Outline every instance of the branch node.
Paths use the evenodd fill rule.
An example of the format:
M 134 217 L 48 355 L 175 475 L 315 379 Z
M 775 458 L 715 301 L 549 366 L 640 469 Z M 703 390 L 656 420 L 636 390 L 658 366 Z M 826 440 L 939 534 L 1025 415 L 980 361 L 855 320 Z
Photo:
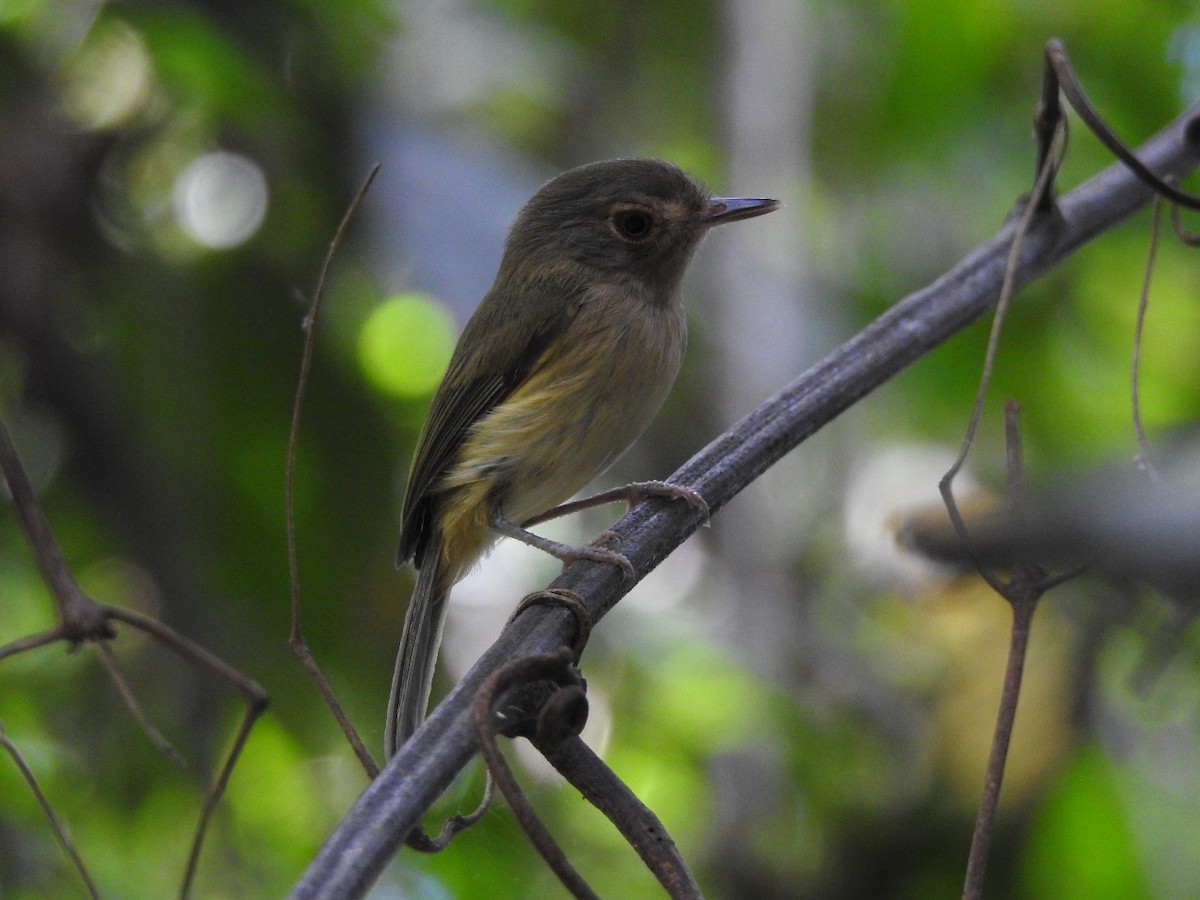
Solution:
M 536 743 L 543 745 L 556 745 L 567 739 L 578 736 L 582 731 L 588 717 L 589 709 L 586 693 L 582 686 L 576 684 L 562 687 L 551 695 L 544 704 L 538 716 L 535 737 Z
M 571 648 L 574 662 L 578 662 L 589 639 L 593 625 L 592 617 L 585 603 L 578 593 L 565 588 L 550 588 L 528 594 L 521 600 L 506 623 L 506 627 L 514 622 L 520 615 L 533 606 L 559 606 L 568 610 L 575 618 L 577 629 L 576 639 Z

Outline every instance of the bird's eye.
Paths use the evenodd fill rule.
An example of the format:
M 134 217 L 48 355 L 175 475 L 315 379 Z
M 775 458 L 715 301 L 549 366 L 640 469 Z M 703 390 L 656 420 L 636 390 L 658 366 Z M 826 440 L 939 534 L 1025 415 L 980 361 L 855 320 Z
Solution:
M 611 221 L 618 235 L 624 239 L 633 242 L 639 242 L 649 237 L 654 225 L 654 220 L 651 214 L 644 210 L 635 208 L 618 211 L 614 214 Z

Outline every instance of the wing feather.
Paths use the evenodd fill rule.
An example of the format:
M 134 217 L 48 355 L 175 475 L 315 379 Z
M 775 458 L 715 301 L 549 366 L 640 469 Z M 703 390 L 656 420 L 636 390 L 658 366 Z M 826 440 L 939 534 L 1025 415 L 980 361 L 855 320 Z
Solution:
M 573 318 L 583 297 L 578 276 L 551 270 L 541 278 L 525 287 L 521 303 L 510 303 L 508 293 L 494 286 L 471 318 L 459 340 L 447 372 L 434 397 L 415 452 L 402 512 L 402 528 L 396 565 L 418 558 L 431 533 L 433 488 L 451 466 L 471 427 L 510 395 L 526 379 Z

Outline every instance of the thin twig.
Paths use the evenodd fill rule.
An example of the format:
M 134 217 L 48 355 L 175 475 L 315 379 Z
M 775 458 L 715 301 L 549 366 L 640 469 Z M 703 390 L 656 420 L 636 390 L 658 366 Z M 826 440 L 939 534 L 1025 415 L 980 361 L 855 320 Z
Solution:
M 1177 238 L 1186 246 L 1190 248 L 1195 248 L 1200 247 L 1200 233 L 1191 232 L 1182 225 L 1180 210 L 1177 205 L 1172 205 L 1171 210 L 1171 219 L 1174 232 Z
M 198 869 L 199 859 L 207 829 L 217 805 L 224 794 L 230 778 L 255 722 L 266 706 L 266 695 L 262 694 L 258 704 L 251 700 L 217 777 L 210 785 L 204 799 L 201 814 L 192 843 L 185 872 L 185 877 L 181 890 L 181 897 L 188 897 Z
M 492 674 L 481 688 L 474 706 L 473 721 L 476 739 L 492 780 L 504 796 L 519 823 L 539 854 L 566 888 L 579 900 L 598 900 L 598 896 L 575 869 L 527 800 L 496 742 L 493 704 L 504 692 L 518 685 L 548 680 L 560 685 L 573 684 L 572 664 L 573 652 L 564 646 L 557 652 L 517 660 Z
M 1038 199 L 1046 193 L 1059 166 L 1057 153 L 1045 152 L 1034 188 L 1026 202 L 1013 234 L 1011 246 L 1006 258 L 1003 278 L 985 353 L 983 368 L 965 435 L 958 455 L 943 477 L 940 487 L 944 498 L 948 495 L 953 482 L 969 455 L 982 414 L 994 367 L 1000 338 L 1007 318 L 1008 309 L 1016 288 L 1016 279 L 1024 239 L 1038 214 Z M 1057 134 L 1065 136 L 1065 130 L 1060 127 Z
M 39 504 L 5 422 L 0 417 L 0 471 L 8 487 L 17 518 L 34 553 L 36 562 L 58 608 L 61 635 L 76 645 L 89 640 L 114 637 L 113 633 L 93 602 L 82 593 L 72 576 L 61 549 Z
M 244 696 L 246 708 L 232 744 L 217 775 L 206 792 L 189 855 L 180 895 L 188 897 L 195 877 L 206 831 L 214 811 L 223 796 L 229 780 L 255 722 L 268 707 L 267 693 L 254 681 L 245 677 L 214 654 L 159 621 L 134 610 L 103 604 L 97 604 L 107 620 L 121 621 L 148 634 L 186 660 L 213 673 L 217 677 L 234 686 Z
M 302 630 L 299 569 L 296 545 L 295 506 L 294 502 L 296 462 L 300 422 L 313 355 L 324 293 L 333 260 L 349 225 L 381 167 L 377 162 L 367 175 L 344 214 L 330 243 L 320 271 L 311 305 L 304 321 L 305 337 L 288 438 L 285 471 L 285 524 L 290 590 L 291 624 L 289 643 L 293 652 L 330 709 L 368 776 L 374 779 L 380 768 L 359 735 L 312 654 Z
M 331 240 L 318 277 L 311 305 L 304 321 L 305 336 L 289 431 L 285 468 L 285 525 L 290 591 L 291 622 L 289 644 L 295 656 L 316 687 L 334 717 L 368 777 L 373 779 L 379 774 L 379 765 L 366 746 L 313 655 L 302 629 L 299 570 L 296 542 L 294 487 L 300 424 L 326 287 L 333 261 L 349 226 L 366 196 L 381 167 L 377 162 L 371 169 L 351 201 Z M 418 852 L 433 853 L 444 849 L 456 834 L 477 822 L 490 804 L 493 789 L 489 781 L 483 800 L 472 814 L 452 816 L 445 822 L 436 838 L 429 837 L 418 825 L 411 828 L 405 842 Z
M 0 661 L 23 652 L 62 641 L 73 641 L 67 629 L 60 625 L 50 630 L 30 635 L 20 638 L 0 647 Z
M 1026 558 L 1012 562 L 1015 573 L 1007 582 L 993 574 L 988 584 L 999 584 L 997 591 L 1009 604 L 1013 615 L 1006 671 L 993 738 L 969 853 L 963 893 L 964 900 L 979 900 L 982 896 L 996 813 L 1019 699 L 1033 616 L 1040 598 L 1052 583 L 1061 583 L 1061 579 L 1050 579 L 1040 565 Z M 1015 511 L 1014 520 L 1020 524 L 1026 520 L 1023 461 L 1019 424 L 1020 406 L 1011 400 L 1005 403 L 1006 477 L 1009 500 Z M 986 569 L 977 563 L 977 569 L 982 573 Z
M 206 669 L 235 687 L 245 697 L 247 708 L 233 745 L 219 773 L 206 792 L 180 893 L 186 897 L 193 881 L 208 822 L 223 793 L 250 730 L 269 702 L 262 688 L 209 651 L 160 622 L 135 610 L 98 603 L 80 590 L 34 494 L 5 424 L 0 418 L 0 466 L 18 516 L 48 586 L 58 606 L 61 621 L 55 630 L 35 635 L 0 648 L 0 659 L 57 640 L 66 640 L 75 645 L 87 641 L 101 646 L 116 635 L 111 623 L 117 620 L 143 631 L 194 664 Z M 98 651 L 136 720 L 144 726 L 152 742 L 169 748 L 161 734 L 150 725 L 106 647 Z M 169 755 L 178 760 L 178 754 L 170 749 Z
M 1156 174 L 1139 159 L 1115 134 L 1104 121 L 1087 98 L 1070 62 L 1065 46 L 1059 39 L 1052 39 L 1046 43 L 1046 56 L 1056 75 L 1062 90 L 1072 107 L 1102 143 L 1138 178 L 1158 194 L 1185 208 L 1200 210 L 1200 197 L 1178 189 Z
M 1053 150 L 1055 142 L 1052 137 L 1049 144 L 1039 152 L 1041 167 L 1033 190 L 1027 198 L 1013 235 L 1010 249 L 1007 255 L 1003 278 L 985 353 L 983 368 L 965 435 L 958 455 L 939 483 L 939 490 L 953 526 L 961 541 L 970 546 L 970 537 L 953 493 L 953 485 L 973 446 L 978 426 L 981 420 L 1002 333 L 1011 299 L 1015 291 L 1015 279 L 1024 239 L 1037 216 L 1041 198 L 1049 194 L 1054 175 L 1059 167 L 1058 154 Z M 1003 593 L 1004 585 L 988 567 L 976 566 L 978 573 L 997 593 Z M 1065 119 L 1059 119 L 1060 127 L 1055 133 L 1061 136 L 1058 143 L 1065 139 Z
M 441 852 L 447 848 L 455 836 L 462 831 L 477 824 L 490 807 L 494 797 L 495 783 L 489 773 L 485 781 L 484 793 L 475 810 L 465 815 L 457 814 L 446 819 L 436 838 L 430 837 L 421 829 L 414 829 L 405 840 L 406 845 L 419 852 L 431 854 Z
M 1051 56 L 1047 51 L 1044 55 L 1043 69 L 1042 96 L 1035 110 L 1034 121 L 1034 132 L 1037 150 L 1034 171 L 1035 183 L 1042 184 L 1041 189 L 1035 188 L 1030 197 L 1040 215 L 1053 212 L 1055 195 L 1054 186 L 1058 169 L 1065 154 L 1069 132 L 1067 120 L 1062 110 L 1060 85 Z M 1054 168 L 1048 181 L 1042 182 L 1042 175 L 1048 164 Z
M 1150 288 L 1160 237 L 1161 212 L 1163 201 L 1161 197 L 1157 197 L 1152 208 L 1150 241 L 1137 310 L 1131 364 L 1131 403 L 1133 424 L 1138 448 L 1136 463 L 1147 472 L 1152 481 L 1161 484 L 1162 478 L 1154 463 L 1141 415 L 1140 390 L 1140 364 L 1145 322 L 1148 308 Z
M 103 664 L 127 707 L 141 728 L 158 750 L 162 753 L 178 768 L 186 768 L 186 762 L 179 752 L 150 720 L 137 698 L 115 657 L 112 653 L 107 641 L 97 641 L 90 645 Z
M 8 752 L 45 815 L 59 845 L 71 861 L 84 884 L 89 896 L 95 900 L 99 900 L 100 894 L 80 856 L 41 788 L 34 774 L 15 745 L 11 742 L 0 723 L 0 746 Z
M 964 900 L 978 900 L 982 897 L 987 864 L 998 803 L 1019 698 L 1033 615 L 1036 610 L 1040 592 L 1019 601 L 1010 603 L 1013 616 L 1006 670 L 984 786 L 977 814 L 968 860 L 963 896 Z

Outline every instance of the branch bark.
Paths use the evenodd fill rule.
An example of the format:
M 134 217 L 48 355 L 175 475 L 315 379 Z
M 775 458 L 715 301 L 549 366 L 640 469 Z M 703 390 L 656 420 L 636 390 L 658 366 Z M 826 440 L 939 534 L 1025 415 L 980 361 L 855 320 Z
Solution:
M 1015 224 L 1011 221 L 934 283 L 905 298 L 706 447 L 670 479 L 701 493 L 714 513 L 750 482 L 824 425 L 933 348 L 965 327 L 997 302 Z M 572 640 L 576 625 L 568 611 L 535 607 L 514 621 L 365 791 L 316 856 L 293 890 L 292 898 L 361 897 L 397 851 L 404 837 L 477 751 L 471 725 L 471 704 L 483 681 L 499 667 L 520 656 L 552 652 Z M 1017 288 L 1049 270 L 1093 238 L 1124 220 L 1151 200 L 1151 191 L 1121 164 L 1115 164 L 1059 199 L 1057 209 L 1039 217 L 1023 242 L 1016 278 Z M 689 505 L 654 499 L 640 504 L 614 527 L 625 538 L 621 548 L 641 579 L 699 526 L 701 520 Z M 1200 107 L 1194 107 L 1140 148 L 1137 156 L 1157 174 L 1181 177 L 1200 163 Z M 583 599 L 596 621 L 632 587 L 614 567 L 581 561 L 564 572 L 551 586 L 571 590 Z

